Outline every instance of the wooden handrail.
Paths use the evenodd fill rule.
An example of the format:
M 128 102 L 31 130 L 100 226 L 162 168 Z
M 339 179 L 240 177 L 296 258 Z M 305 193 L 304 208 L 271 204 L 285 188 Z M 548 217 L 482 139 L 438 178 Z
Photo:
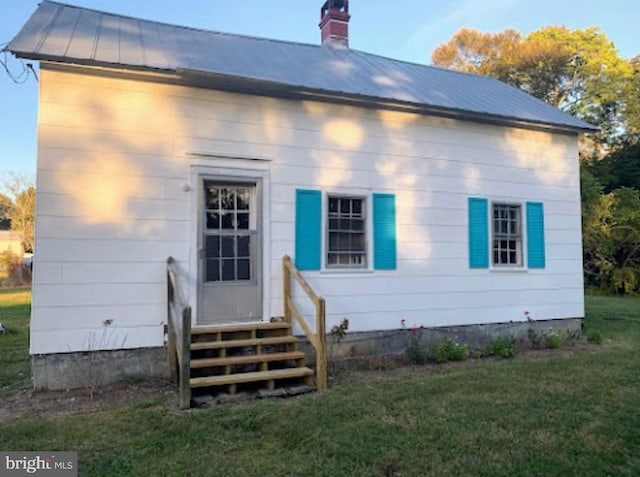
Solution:
M 293 317 L 303 330 L 315 351 L 316 359 L 316 386 L 318 391 L 324 391 L 327 387 L 327 365 L 326 342 L 326 307 L 324 298 L 318 296 L 293 264 L 291 259 L 287 254 L 282 258 L 283 266 L 283 297 L 284 317 L 286 322 L 291 324 Z M 316 321 L 315 334 L 312 331 L 310 327 L 296 306 L 292 298 L 291 277 L 293 276 L 315 306 L 316 310 L 315 321 Z
M 190 408 L 191 392 L 189 380 L 190 374 L 191 318 L 191 309 L 179 284 L 177 277 L 177 272 L 174 259 L 170 256 L 167 260 L 167 314 L 168 336 L 168 367 L 171 378 L 178 383 L 180 391 L 180 408 L 185 409 Z

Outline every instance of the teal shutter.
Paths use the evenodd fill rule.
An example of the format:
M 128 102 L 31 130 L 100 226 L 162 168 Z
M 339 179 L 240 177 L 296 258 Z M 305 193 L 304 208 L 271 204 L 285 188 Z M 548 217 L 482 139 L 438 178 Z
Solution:
M 527 264 L 529 268 L 545 268 L 546 263 L 545 256 L 544 216 L 543 204 L 538 202 L 527 202 L 526 206 L 527 224 Z
M 322 199 L 321 192 L 316 190 L 308 190 L 296 189 L 296 196 L 295 229 L 295 265 L 300 270 L 320 270 L 321 266 L 321 235 L 322 209 L 321 205 Z
M 396 220 L 395 197 L 393 194 L 373 194 L 373 216 L 374 262 L 374 269 L 379 270 L 394 270 L 397 268 L 396 245 Z
M 488 221 L 488 200 L 483 198 L 468 198 L 469 244 L 469 268 L 489 268 L 489 263 Z

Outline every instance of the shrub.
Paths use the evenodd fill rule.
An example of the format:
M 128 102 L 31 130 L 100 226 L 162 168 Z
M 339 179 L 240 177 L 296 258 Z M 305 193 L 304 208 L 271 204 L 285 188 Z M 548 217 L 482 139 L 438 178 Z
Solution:
M 545 343 L 546 347 L 554 349 L 560 348 L 568 339 L 568 334 L 566 330 L 561 330 L 555 329 L 557 330 L 552 330 L 547 334 L 545 336 Z
M 447 338 L 432 348 L 432 358 L 438 363 L 443 363 L 449 361 L 461 361 L 467 359 L 469 354 L 469 350 L 467 345 L 456 343 L 451 338 Z
M 407 358 L 411 364 L 424 364 L 426 361 L 426 353 L 422 345 L 422 335 L 424 328 L 412 328 L 407 330 L 408 336 L 406 340 L 405 353 Z
M 587 333 L 586 338 L 589 343 L 595 344 L 599 345 L 602 344 L 603 340 L 601 333 L 597 330 L 589 330 Z
M 527 332 L 527 336 L 533 348 L 541 348 L 543 344 L 543 337 L 532 328 L 529 328 Z
M 487 348 L 488 354 L 498 356 L 505 359 L 515 357 L 517 353 L 517 348 L 515 343 L 513 339 L 509 337 L 498 337 L 490 342 Z

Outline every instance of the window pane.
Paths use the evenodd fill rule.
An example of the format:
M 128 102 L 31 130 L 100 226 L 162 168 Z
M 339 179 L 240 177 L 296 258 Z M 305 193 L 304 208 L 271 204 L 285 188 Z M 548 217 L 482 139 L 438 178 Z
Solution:
M 206 266 L 205 281 L 209 282 L 216 281 L 220 281 L 219 271 L 220 261 L 216 259 L 211 259 L 206 261 Z
M 206 200 L 206 207 L 209 209 L 219 209 L 219 191 L 217 187 L 211 186 L 205 186 Z
M 339 226 L 339 220 L 337 219 L 330 219 L 329 222 L 329 229 L 332 230 L 337 230 Z
M 220 225 L 220 214 L 216 212 L 210 212 L 206 214 L 206 228 L 212 230 L 219 229 Z
M 227 230 L 234 230 L 235 228 L 235 214 L 232 212 L 224 212 L 222 215 L 222 229 Z
M 238 213 L 237 216 L 237 228 L 240 230 L 248 230 L 249 228 L 249 214 L 247 213 Z
M 329 250 L 332 251 L 338 250 L 337 249 L 339 241 L 339 234 L 335 232 L 331 232 L 329 235 Z
M 230 188 L 224 188 L 220 190 L 220 199 L 222 208 L 226 210 L 235 210 L 235 190 Z
M 237 280 L 250 280 L 250 260 L 246 259 L 237 259 L 237 266 L 238 267 L 237 274 Z
M 352 211 L 353 215 L 362 215 L 362 204 L 363 200 L 355 199 L 352 204 Z
M 355 231 L 360 231 L 364 230 L 364 220 L 362 219 L 353 219 L 351 222 L 351 229 Z
M 238 236 L 237 241 L 238 250 L 237 251 L 237 257 L 250 257 L 250 236 Z
M 338 199 L 334 198 L 330 198 L 329 201 L 329 211 L 330 213 L 334 213 L 338 212 L 338 203 L 339 203 Z
M 352 250 L 357 251 L 361 251 L 361 252 L 365 251 L 365 238 L 364 234 L 354 234 L 352 237 Z
M 328 256 L 328 264 L 331 265 L 336 265 L 337 263 L 337 255 L 335 254 L 330 253 Z
M 235 281 L 235 259 L 223 259 L 222 262 L 222 281 Z
M 222 236 L 222 257 L 235 257 L 235 236 Z
M 248 210 L 249 208 L 249 197 L 250 199 L 249 189 L 238 189 L 237 194 L 237 209 L 240 210 Z
M 350 220 L 348 219 L 340 219 L 339 222 L 339 230 L 350 230 Z
M 340 213 L 345 215 L 350 213 L 350 200 L 346 199 L 341 199 L 340 202 Z
M 206 236 L 205 254 L 206 258 L 218 258 L 220 255 L 220 240 L 218 236 Z

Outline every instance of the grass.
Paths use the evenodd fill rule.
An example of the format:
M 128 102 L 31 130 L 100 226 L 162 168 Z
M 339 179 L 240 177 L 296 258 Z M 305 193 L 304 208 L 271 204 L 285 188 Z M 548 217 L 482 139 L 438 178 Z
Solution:
M 0 335 L 0 398 L 12 393 L 28 384 L 30 375 L 30 362 L 28 352 L 28 321 L 30 313 L 30 289 L 12 289 L 4 290 L 0 289 L 0 321 L 10 332 Z
M 256 475 L 331 476 L 640 476 L 640 300 L 588 296 L 586 329 L 601 331 L 603 344 L 544 353 L 538 358 L 519 356 L 512 360 L 482 360 L 448 366 L 400 368 L 393 371 L 357 371 L 335 377 L 329 392 L 282 401 L 259 401 L 180 413 L 155 396 L 133 405 L 56 417 L 25 417 L 0 424 L 0 449 L 33 450 L 51 449 L 76 450 L 80 452 L 80 475 L 103 476 L 252 476 Z M 26 321 L 28 307 L 14 308 Z M 14 302 L 21 298 L 0 296 L 3 301 Z M 23 353 L 25 344 L 17 340 Z

